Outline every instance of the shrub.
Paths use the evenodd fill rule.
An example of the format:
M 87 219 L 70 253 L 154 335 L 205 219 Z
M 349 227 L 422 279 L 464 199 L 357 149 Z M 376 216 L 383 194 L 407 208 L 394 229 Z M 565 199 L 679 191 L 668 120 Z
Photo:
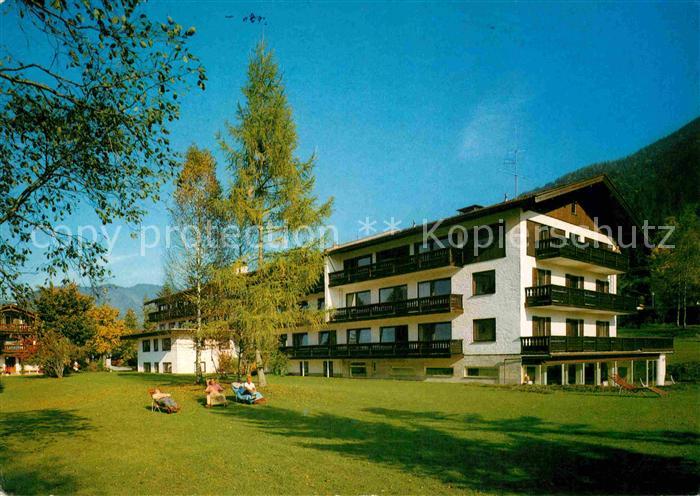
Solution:
M 237 371 L 238 365 L 238 359 L 231 352 L 225 351 L 221 351 L 219 355 L 218 366 L 217 372 L 220 377 L 224 377 L 232 374 Z
M 276 375 L 287 375 L 288 372 L 289 360 L 288 356 L 284 353 L 279 351 L 275 351 L 269 355 L 270 357 L 268 362 L 268 366 L 272 373 Z
M 667 367 L 667 374 L 671 375 L 675 381 L 682 382 L 700 382 L 700 362 L 685 362 L 683 363 L 669 364 Z
M 78 350 L 66 337 L 53 330 L 47 330 L 42 333 L 36 351 L 31 361 L 37 364 L 44 372 L 47 376 L 60 378 L 63 377 L 65 368 L 69 366 L 71 362 L 71 357 L 76 355 Z

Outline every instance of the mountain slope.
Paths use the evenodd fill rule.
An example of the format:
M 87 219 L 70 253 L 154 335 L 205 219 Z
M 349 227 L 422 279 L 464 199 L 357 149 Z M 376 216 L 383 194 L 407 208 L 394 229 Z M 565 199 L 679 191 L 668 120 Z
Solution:
M 106 303 L 120 310 L 120 315 L 122 319 L 129 308 L 134 310 L 141 321 L 143 317 L 142 310 L 144 300 L 155 297 L 162 286 L 151 284 L 139 284 L 129 287 L 123 287 L 111 284 L 96 287 L 95 288 L 85 287 L 79 288 L 82 293 L 95 297 L 98 303 Z
M 682 128 L 629 156 L 622 159 L 594 164 L 569 173 L 544 186 L 545 188 L 585 179 L 604 173 L 609 176 L 640 219 L 648 219 L 651 224 L 662 224 L 668 216 L 676 215 L 687 204 L 700 202 L 700 118 L 696 118 Z

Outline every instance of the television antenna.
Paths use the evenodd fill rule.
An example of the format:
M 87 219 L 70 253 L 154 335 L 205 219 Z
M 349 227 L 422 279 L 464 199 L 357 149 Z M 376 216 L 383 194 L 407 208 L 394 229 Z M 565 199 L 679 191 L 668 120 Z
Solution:
M 519 172 L 518 165 L 519 165 L 518 160 L 519 155 L 526 150 L 515 148 L 509 152 L 509 155 L 503 160 L 503 165 L 511 167 L 507 169 L 501 169 L 501 171 L 513 176 L 514 180 L 514 198 L 517 198 L 519 191 L 519 179 L 528 177 Z

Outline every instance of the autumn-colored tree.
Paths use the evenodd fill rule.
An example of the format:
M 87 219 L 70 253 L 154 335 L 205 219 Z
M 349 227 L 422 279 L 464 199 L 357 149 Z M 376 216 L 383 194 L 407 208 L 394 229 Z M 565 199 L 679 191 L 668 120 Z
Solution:
M 88 311 L 88 317 L 92 319 L 95 331 L 93 336 L 86 344 L 87 349 L 92 354 L 98 356 L 102 360 L 111 355 L 113 351 L 117 350 L 121 343 L 121 339 L 128 331 L 123 320 L 118 319 L 119 314 L 119 310 L 106 304 L 94 307 Z

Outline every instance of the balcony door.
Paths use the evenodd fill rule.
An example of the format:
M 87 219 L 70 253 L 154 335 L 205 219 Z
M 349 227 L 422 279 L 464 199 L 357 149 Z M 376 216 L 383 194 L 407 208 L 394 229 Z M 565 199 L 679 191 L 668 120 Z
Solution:
M 393 326 L 381 327 L 380 332 L 380 342 L 408 343 L 408 328 L 405 324 L 400 326 Z
M 566 319 L 566 337 L 583 337 L 583 325 L 584 321 L 581 319 Z
M 583 289 L 584 283 L 584 278 L 581 276 L 577 276 L 569 274 L 566 274 L 566 287 L 574 289 Z
M 294 333 L 293 336 L 293 347 L 296 348 L 304 346 L 308 346 L 308 333 Z
M 420 282 L 418 286 L 418 294 L 419 298 L 422 298 L 434 296 L 449 295 L 451 292 L 451 281 L 450 277 L 445 279 L 442 279 L 430 281 Z
M 551 284 L 551 271 L 549 270 L 534 268 L 533 271 L 533 286 L 543 286 Z

